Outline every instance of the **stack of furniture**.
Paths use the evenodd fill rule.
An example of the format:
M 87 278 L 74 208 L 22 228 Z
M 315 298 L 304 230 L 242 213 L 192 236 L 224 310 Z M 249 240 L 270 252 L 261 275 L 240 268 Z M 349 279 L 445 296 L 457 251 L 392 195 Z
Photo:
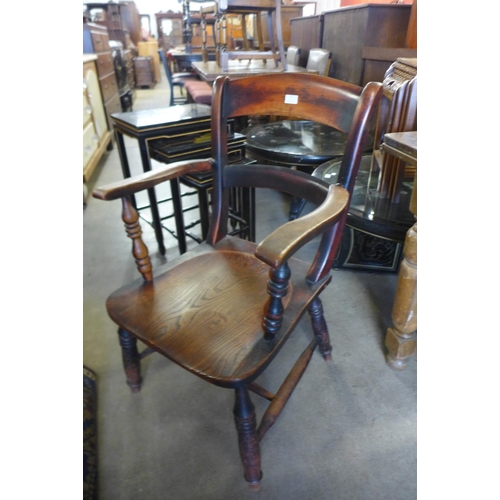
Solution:
M 118 87 L 113 58 L 109 42 L 109 35 L 106 27 L 93 23 L 83 23 L 83 54 L 94 54 L 98 57 L 96 63 L 99 79 L 100 90 L 102 97 L 107 117 L 108 127 L 112 129 L 112 124 L 110 116 L 113 113 L 122 111 Z
M 102 99 L 99 81 L 98 71 L 96 67 L 98 56 L 93 54 L 83 55 L 83 183 L 88 182 L 100 159 L 104 153 L 107 147 L 111 146 L 111 134 L 108 125 L 104 105 Z

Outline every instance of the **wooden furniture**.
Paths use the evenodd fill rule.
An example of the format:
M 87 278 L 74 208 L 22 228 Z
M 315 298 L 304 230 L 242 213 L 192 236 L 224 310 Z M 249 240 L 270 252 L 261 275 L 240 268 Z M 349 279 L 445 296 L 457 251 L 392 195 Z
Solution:
M 309 52 L 306 68 L 309 71 L 315 71 L 319 74 L 324 76 L 328 76 L 330 71 L 332 53 L 324 49 L 318 48 L 312 48 Z
M 135 73 L 133 61 L 134 56 L 134 52 L 130 49 L 124 50 L 125 62 L 127 70 L 129 87 L 130 87 L 132 94 L 132 100 L 135 101 L 135 90 L 136 86 L 135 81 Z
M 286 58 L 287 64 L 293 65 L 295 66 L 299 65 L 301 50 L 299 47 L 293 46 L 288 46 L 287 49 L 286 54 Z
M 185 83 L 190 80 L 197 80 L 197 77 L 195 73 L 188 72 L 178 73 L 171 73 L 164 50 L 159 48 L 158 52 L 161 61 L 163 65 L 166 77 L 170 87 L 170 106 L 177 104 L 185 104 L 187 99 L 186 92 L 184 89 Z M 174 95 L 176 86 L 180 89 L 181 97 L 177 97 Z M 204 83 L 203 81 L 198 83 Z
M 183 14 L 180 12 L 175 13 L 170 10 L 166 12 L 159 11 L 161 12 L 155 14 L 157 26 L 158 40 L 159 47 L 163 48 L 165 50 L 179 46 L 184 43 L 183 36 Z
M 188 104 L 164 108 L 160 108 L 129 113 L 121 113 L 113 115 L 115 126 L 115 134 L 124 178 L 131 176 L 123 135 L 137 139 L 141 155 L 142 168 L 145 173 L 151 170 L 150 158 L 167 164 L 183 159 L 194 159 L 208 156 L 210 152 L 210 107 L 205 105 Z M 160 253 L 165 255 L 165 249 L 162 229 L 166 230 L 177 239 L 180 253 L 187 252 L 186 236 L 197 240 L 185 225 L 183 215 L 184 211 L 179 181 L 198 190 L 200 217 L 202 234 L 206 234 L 205 228 L 208 224 L 207 206 L 208 192 L 212 189 L 210 176 L 192 173 L 189 180 L 184 175 L 170 182 L 171 198 L 159 199 L 154 189 L 148 190 L 149 205 L 138 207 L 134 197 L 132 201 L 142 219 L 153 227 Z M 235 201 L 234 212 L 240 211 L 242 216 L 233 224 L 231 232 L 246 237 L 253 235 L 254 218 L 252 204 L 247 204 L 243 211 L 235 206 L 244 198 L 248 200 L 254 199 L 252 193 L 241 193 L 234 193 Z M 245 136 L 234 133 L 234 125 L 231 121 L 227 141 L 228 155 L 230 163 L 240 163 L 245 157 Z M 174 209 L 166 215 L 161 215 L 160 208 L 168 202 Z M 175 230 L 167 225 L 172 217 L 175 221 Z
M 105 150 L 110 146 L 112 137 L 108 127 L 104 106 L 100 90 L 98 72 L 96 67 L 97 55 L 89 54 L 83 56 L 83 179 L 84 183 L 89 180 Z
M 232 79 L 268 74 L 282 74 L 291 73 L 295 74 L 302 73 L 310 73 L 304 67 L 288 65 L 286 71 L 281 65 L 277 67 L 273 65 L 267 64 L 261 60 L 253 60 L 249 62 L 228 61 L 228 70 L 224 71 L 215 61 L 209 61 L 205 63 L 202 61 L 197 61 L 192 63 L 193 68 L 202 80 L 212 83 L 218 76 L 228 76 Z
M 399 4 L 364 4 L 323 12 L 323 39 L 320 47 L 332 52 L 332 65 L 329 76 L 359 85 L 366 81 L 382 81 L 385 72 L 390 63 L 385 66 L 378 75 L 372 73 L 368 77 L 365 73 L 365 61 L 363 57 L 363 50 L 368 47 L 385 48 L 400 48 L 405 46 L 411 10 L 411 5 Z M 294 44 L 300 46 L 294 40 Z
M 404 369 L 408 362 L 408 358 L 416 353 L 417 344 L 417 224 L 416 222 L 408 231 L 404 246 L 404 258 L 401 264 L 392 312 L 393 326 L 387 330 L 385 344 L 388 350 L 386 358 L 390 367 L 399 370 Z M 417 131 L 399 133 L 390 133 L 385 135 L 383 146 L 386 153 L 393 155 L 402 160 L 417 166 Z M 410 210 L 417 219 L 417 184 L 416 177 L 410 205 Z
M 299 62 L 300 66 L 305 67 L 308 60 L 309 51 L 313 48 L 322 47 L 323 39 L 323 27 L 324 19 L 323 14 L 290 19 L 290 44 L 299 47 L 301 51 Z
M 112 54 L 109 44 L 109 37 L 107 28 L 93 23 L 83 23 L 83 53 L 88 54 L 95 53 L 97 56 L 97 68 L 101 93 L 105 108 L 109 128 L 112 129 L 111 114 L 122 110 L 113 60 Z
M 258 60 L 262 61 L 273 60 L 277 68 L 280 61 L 286 70 L 286 64 L 282 33 L 281 14 L 281 0 L 218 0 L 213 6 L 200 8 L 200 12 L 204 15 L 210 12 L 215 15 L 216 51 L 216 61 L 222 68 L 224 72 L 228 72 L 228 61 L 233 60 Z M 243 37 L 246 50 L 240 51 L 232 51 L 227 48 L 227 26 L 226 15 L 243 15 L 243 28 L 245 24 L 245 16 L 252 14 L 256 16 L 256 26 L 254 30 L 257 34 L 259 51 L 249 50 L 246 46 L 246 29 L 243 30 Z M 268 29 L 271 51 L 264 50 L 261 14 L 267 11 Z M 206 52 L 205 45 L 201 52 Z
M 383 94 L 375 133 L 374 154 L 374 163 L 373 167 L 379 174 L 378 190 L 381 196 L 389 198 L 392 203 L 398 203 L 400 198 L 401 186 L 404 178 L 413 177 L 416 169 L 413 165 L 409 167 L 396 156 L 384 154 L 381 145 L 385 134 L 410 131 L 415 131 L 417 127 L 417 59 L 398 58 L 390 67 L 386 73 L 383 83 Z
M 161 82 L 160 58 L 158 51 L 158 41 L 151 39 L 145 42 L 139 42 L 137 45 L 137 52 L 139 57 L 151 57 L 154 80 L 155 84 Z
M 305 4 L 293 4 L 291 5 L 281 5 L 281 28 L 283 44 L 286 49 L 291 43 L 290 19 L 300 17 L 303 15 L 303 9 Z M 276 27 L 276 13 L 274 12 L 269 13 L 265 11 L 262 14 L 262 30 L 264 45 L 266 48 L 272 46 L 270 39 L 269 31 L 268 27 L 269 23 L 268 16 L 272 15 L 272 25 Z M 274 46 L 278 46 L 278 40 L 275 32 Z
M 136 87 L 139 88 L 147 87 L 148 88 L 154 88 L 156 81 L 154 74 L 154 68 L 153 59 L 150 55 L 145 57 L 134 57 L 133 60 L 135 77 Z
M 110 2 L 106 3 L 102 2 L 86 3 L 83 4 L 95 19 L 95 22 L 107 28 L 109 33 L 109 39 L 120 41 L 125 49 L 131 48 L 132 42 L 136 45 L 142 38 L 141 33 L 140 16 L 133 0 L 126 2 Z
M 124 178 L 132 177 L 125 148 L 124 135 L 137 139 L 140 152 L 143 172 L 148 172 L 152 170 L 149 153 L 148 142 L 154 139 L 172 135 L 176 137 L 193 134 L 197 137 L 200 131 L 206 132 L 210 126 L 210 107 L 201 105 L 189 105 L 126 113 L 118 113 L 113 115 L 114 131 Z M 150 223 L 154 229 L 160 253 L 164 255 L 165 249 L 157 197 L 154 188 L 148 189 L 149 206 L 151 217 Z M 183 233 L 182 211 L 180 206 L 175 206 L 176 218 L 176 229 L 179 234 Z M 132 201 L 135 207 L 138 208 L 134 197 Z M 174 185 L 175 190 L 178 184 Z
M 108 314 L 117 325 L 127 382 L 133 393 L 139 391 L 142 383 L 140 361 L 145 355 L 157 352 L 209 383 L 235 391 L 234 415 L 245 479 L 253 490 L 259 490 L 262 478 L 260 443 L 280 414 L 307 366 L 317 345 L 325 360 L 330 360 L 332 351 L 320 296 L 321 292 L 331 281 L 331 260 L 337 249 L 361 155 L 361 146 L 366 138 L 381 94 L 381 84 L 371 83 L 364 89 L 326 77 L 295 74 L 278 74 L 234 80 L 224 77 L 216 80 L 212 116 L 212 158 L 180 162 L 94 190 L 94 197 L 104 200 L 122 200 L 123 218 L 128 236 L 132 239 L 132 252 L 142 277 L 111 294 L 106 303 Z M 229 117 L 264 113 L 292 116 L 320 122 L 349 134 L 338 185 L 328 186 L 311 176 L 286 168 L 256 166 L 232 166 L 227 164 L 227 126 Z M 214 191 L 210 229 L 206 242 L 153 272 L 147 248 L 142 240 L 138 216 L 130 197 L 137 192 L 190 173 L 208 171 L 213 173 Z M 229 190 L 237 186 L 274 189 L 309 199 L 318 208 L 307 216 L 285 224 L 258 244 L 227 235 Z M 306 311 L 310 314 L 314 337 L 276 394 L 270 393 L 255 381 L 274 360 Z M 312 265 L 293 256 L 297 250 L 322 233 L 322 238 Z M 271 401 L 258 427 L 255 408 L 250 397 L 250 390 Z M 139 353 L 137 340 L 147 345 L 146 350 Z M 201 410 L 200 418 L 207 418 Z

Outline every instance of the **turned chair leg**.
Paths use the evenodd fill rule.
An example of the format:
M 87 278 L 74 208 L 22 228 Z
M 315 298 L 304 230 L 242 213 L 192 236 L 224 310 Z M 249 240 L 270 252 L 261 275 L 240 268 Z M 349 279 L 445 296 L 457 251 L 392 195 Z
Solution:
M 119 341 L 122 349 L 122 354 L 123 364 L 126 376 L 127 382 L 132 392 L 139 392 L 142 382 L 139 352 L 137 348 L 137 339 L 124 329 L 118 328 Z
M 327 326 L 324 317 L 322 303 L 318 296 L 311 303 L 308 310 L 311 320 L 313 331 L 318 343 L 319 349 L 325 360 L 331 361 L 332 357 L 331 355 L 332 349 Z
M 254 407 L 246 387 L 242 387 L 235 389 L 235 396 L 234 415 L 238 437 L 240 454 L 244 469 L 244 476 L 250 487 L 254 492 L 259 490 L 262 477 L 260 452 L 260 448 L 256 428 L 256 416 Z

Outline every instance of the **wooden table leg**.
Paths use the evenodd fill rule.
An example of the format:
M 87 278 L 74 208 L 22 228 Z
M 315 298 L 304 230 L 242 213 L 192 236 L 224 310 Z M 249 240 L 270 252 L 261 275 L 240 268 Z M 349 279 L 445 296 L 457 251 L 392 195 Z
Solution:
M 404 258 L 401 264 L 392 312 L 393 327 L 387 329 L 385 344 L 388 350 L 386 359 L 390 367 L 397 370 L 405 369 L 409 357 L 416 353 L 417 343 L 416 337 L 417 321 L 417 222 L 407 231 L 404 247 Z

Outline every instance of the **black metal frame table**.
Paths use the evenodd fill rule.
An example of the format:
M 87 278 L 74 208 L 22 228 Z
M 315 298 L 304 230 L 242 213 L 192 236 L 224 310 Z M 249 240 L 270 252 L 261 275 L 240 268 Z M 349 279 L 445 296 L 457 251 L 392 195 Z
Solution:
M 199 104 L 188 104 L 177 106 L 148 110 L 111 114 L 123 174 L 126 179 L 131 176 L 124 140 L 124 134 L 138 140 L 143 171 L 147 172 L 152 169 L 149 155 L 148 142 L 154 139 L 175 137 L 184 138 L 191 135 L 210 131 L 211 111 L 210 106 Z M 132 203 L 139 212 L 148 207 L 151 211 L 152 221 L 145 220 L 153 226 L 160 253 L 164 255 L 166 251 L 163 237 L 161 221 L 155 189 L 148 189 L 149 206 L 137 207 L 135 197 L 132 197 Z M 178 179 L 170 181 L 172 191 L 172 200 L 177 234 L 180 236 L 184 234 L 184 226 Z M 183 243 L 179 239 L 180 247 Z

